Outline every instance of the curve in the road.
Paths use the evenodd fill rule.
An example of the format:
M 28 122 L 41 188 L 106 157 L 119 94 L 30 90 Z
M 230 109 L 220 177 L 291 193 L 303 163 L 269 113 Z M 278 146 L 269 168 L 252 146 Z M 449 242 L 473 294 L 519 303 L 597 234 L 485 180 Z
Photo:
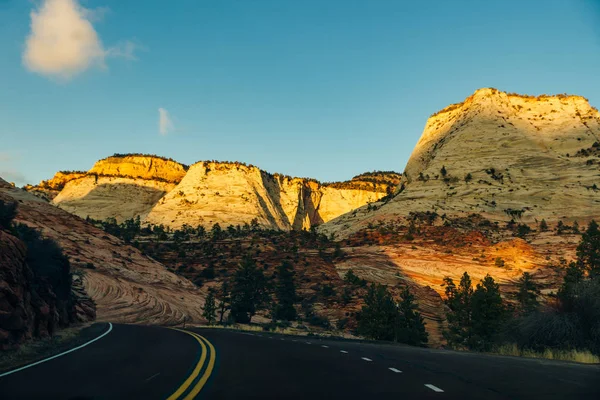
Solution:
M 214 368 L 216 357 L 216 351 L 213 345 L 205 338 L 197 333 L 175 328 L 171 328 L 171 329 L 185 333 L 195 338 L 201 346 L 202 351 L 200 359 L 187 379 L 183 383 L 167 400 L 190 400 L 195 398 L 202 389 L 208 380 Z M 204 372 L 200 375 L 203 370 Z M 208 357 L 208 362 L 206 361 Z
M 95 342 L 102 338 L 108 334 L 112 331 L 113 327 L 112 323 L 108 322 L 108 330 L 97 337 L 81 345 L 58 354 L 52 356 L 15 369 L 4 373 L 0 374 L 0 378 L 26 369 L 52 360 L 65 355 L 71 353 L 87 346 L 94 342 Z

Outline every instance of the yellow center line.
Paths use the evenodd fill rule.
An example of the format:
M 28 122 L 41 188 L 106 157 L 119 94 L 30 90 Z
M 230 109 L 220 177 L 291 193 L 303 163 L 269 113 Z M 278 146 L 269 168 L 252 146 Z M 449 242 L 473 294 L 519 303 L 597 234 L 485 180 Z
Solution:
M 201 370 L 206 359 L 207 350 L 205 345 L 203 341 L 193 333 L 183 330 L 175 328 L 170 328 L 187 334 L 193 337 L 199 342 L 201 346 L 202 352 L 200 360 L 189 377 L 186 380 L 178 389 L 176 392 L 169 396 L 167 400 L 175 400 L 179 398 L 188 388 L 196 378 L 199 374 Z M 211 344 L 211 350 L 214 355 L 214 349 Z M 211 359 L 214 357 L 211 353 Z
M 209 378 L 213 370 L 215 362 L 216 356 L 216 352 L 213 346 L 207 339 L 202 336 L 198 334 L 193 333 L 197 338 L 201 338 L 209 346 L 210 352 L 210 357 L 207 368 L 206 368 L 205 372 L 199 381 L 196 385 L 191 391 L 183 400 L 190 400 L 194 398 L 201 390 Z

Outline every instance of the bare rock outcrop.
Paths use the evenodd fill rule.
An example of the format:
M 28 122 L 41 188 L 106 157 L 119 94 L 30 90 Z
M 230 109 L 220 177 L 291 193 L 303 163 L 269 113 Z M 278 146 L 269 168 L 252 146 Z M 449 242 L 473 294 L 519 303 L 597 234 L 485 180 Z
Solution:
M 425 129 L 407 164 L 402 182 L 392 200 L 350 213 L 333 220 L 322 227 L 325 233 L 335 232 L 343 237 L 363 228 L 369 223 L 406 215 L 412 211 L 434 211 L 439 214 L 456 215 L 476 213 L 494 221 L 507 221 L 514 219 L 530 224 L 545 218 L 548 223 L 577 220 L 580 224 L 600 216 L 600 159 L 594 150 L 600 148 L 600 114 L 584 97 L 566 95 L 533 97 L 506 93 L 493 89 L 480 89 L 462 103 L 452 105 L 431 116 L 427 122 Z
M 51 196 L 53 204 L 83 218 L 89 217 L 99 220 L 114 218 L 118 221 L 138 217 L 144 222 L 178 228 L 183 225 L 211 227 L 215 223 L 222 225 L 242 225 L 256 219 L 260 225 L 274 229 L 307 229 L 314 225 L 318 225 L 370 202 L 376 201 L 389 194 L 398 184 L 400 175 L 392 172 L 367 173 L 358 176 L 349 181 L 323 184 L 311 179 L 290 177 L 266 172 L 254 166 L 235 162 L 201 161 L 189 167 L 174 161 L 155 156 L 135 155 L 116 155 L 99 161 L 86 173 L 72 177 L 58 185 L 58 174 L 53 185 L 45 181 L 37 186 L 26 187 L 28 191 L 39 192 L 48 187 L 59 191 Z

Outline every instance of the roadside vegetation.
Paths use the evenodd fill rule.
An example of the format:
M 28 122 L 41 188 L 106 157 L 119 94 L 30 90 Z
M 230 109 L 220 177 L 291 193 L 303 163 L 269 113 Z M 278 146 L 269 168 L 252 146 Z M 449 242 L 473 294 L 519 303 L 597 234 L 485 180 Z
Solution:
M 455 349 L 464 349 L 502 354 L 586 362 L 600 362 L 600 231 L 596 222 L 591 221 L 581 238 L 577 251 L 577 260 L 569 263 L 561 287 L 549 303 L 542 305 L 538 302 L 539 289 L 529 273 L 524 273 L 518 283 L 518 292 L 512 302 L 508 302 L 501 297 L 499 286 L 490 275 L 486 276 L 474 289 L 469 275 L 465 272 L 457 285 L 451 278 L 445 278 L 448 329 L 443 333 L 449 346 Z

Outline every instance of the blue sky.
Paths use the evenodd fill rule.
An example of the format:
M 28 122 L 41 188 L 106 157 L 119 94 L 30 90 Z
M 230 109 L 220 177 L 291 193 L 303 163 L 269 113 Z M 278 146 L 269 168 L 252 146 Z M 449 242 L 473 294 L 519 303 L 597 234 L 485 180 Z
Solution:
M 115 153 L 138 152 L 159 154 L 187 163 L 209 159 L 247 161 L 271 172 L 313 177 L 323 181 L 343 180 L 366 170 L 403 170 L 429 115 L 449 104 L 461 101 L 481 86 L 529 94 L 570 92 L 588 97 L 593 105 L 600 106 L 600 0 L 439 1 L 361 0 L 270 0 L 176 0 L 172 1 L 74 0 L 0 1 L 0 176 L 21 184 L 48 178 L 57 170 L 89 169 L 96 160 Z M 76 47 L 63 50 L 46 48 L 55 29 L 68 33 L 72 22 L 84 25 L 92 44 L 82 50 L 65 35 L 59 45 Z M 32 39 L 32 10 L 40 17 L 54 17 L 60 24 L 35 25 L 38 31 Z M 64 16 L 39 11 L 53 2 L 53 13 L 74 5 L 77 13 Z M 159 128 L 159 108 L 164 109 L 172 125 Z

